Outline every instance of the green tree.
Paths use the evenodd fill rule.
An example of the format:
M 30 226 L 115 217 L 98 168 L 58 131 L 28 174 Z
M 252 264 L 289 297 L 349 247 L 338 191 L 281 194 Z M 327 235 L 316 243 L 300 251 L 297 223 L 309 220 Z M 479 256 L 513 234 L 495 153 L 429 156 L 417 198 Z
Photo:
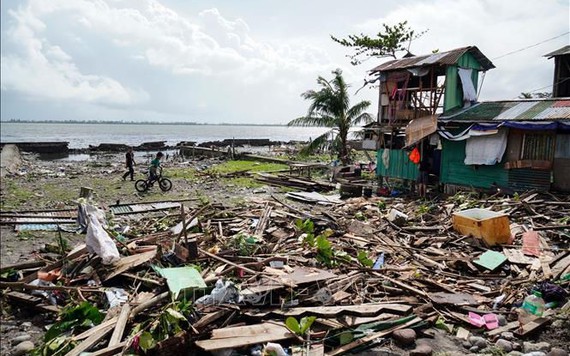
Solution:
M 408 26 L 406 20 L 393 26 L 382 24 L 383 30 L 377 33 L 376 37 L 372 37 L 363 34 L 357 35 L 349 35 L 348 38 L 340 39 L 331 35 L 332 40 L 346 47 L 350 47 L 355 49 L 355 53 L 347 56 L 350 58 L 353 65 L 359 65 L 362 61 L 361 57 L 380 57 L 378 58 L 387 57 L 397 58 L 396 53 L 404 51 L 409 52 L 410 45 L 413 40 L 418 38 L 423 35 L 426 31 L 417 33 Z
M 318 126 L 329 127 L 331 129 L 308 144 L 301 152 L 305 154 L 311 153 L 318 149 L 331 148 L 338 153 L 338 157 L 344 165 L 350 162 L 348 146 L 348 135 L 350 127 L 365 123 L 372 122 L 372 116 L 364 111 L 370 106 L 370 101 L 362 101 L 351 107 L 348 90 L 349 86 L 345 81 L 342 75 L 342 71 L 338 69 L 332 72 L 335 77 L 329 81 L 322 77 L 318 77 L 317 82 L 320 88 L 319 90 L 311 90 L 304 92 L 301 96 L 306 100 L 311 102 L 306 116 L 295 119 L 289 122 L 287 126 Z

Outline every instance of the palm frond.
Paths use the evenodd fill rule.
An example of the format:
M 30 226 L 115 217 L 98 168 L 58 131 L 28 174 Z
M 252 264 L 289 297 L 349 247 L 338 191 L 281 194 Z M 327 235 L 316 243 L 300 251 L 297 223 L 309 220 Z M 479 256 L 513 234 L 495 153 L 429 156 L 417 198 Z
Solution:
M 329 137 L 333 134 L 333 130 L 330 130 L 319 136 L 313 140 L 307 145 L 301 149 L 300 154 L 305 155 L 311 154 L 319 149 L 326 149 L 329 144 L 330 146 Z
M 367 109 L 371 105 L 370 101 L 365 100 L 356 104 L 349 109 L 348 108 L 347 115 L 348 117 L 351 121 L 358 116 Z

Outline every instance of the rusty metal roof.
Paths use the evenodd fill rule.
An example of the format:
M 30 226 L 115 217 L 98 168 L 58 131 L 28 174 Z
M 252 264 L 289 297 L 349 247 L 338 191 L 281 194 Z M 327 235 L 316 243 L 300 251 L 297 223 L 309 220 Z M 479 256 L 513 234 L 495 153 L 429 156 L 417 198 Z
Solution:
M 384 72 L 391 71 L 435 65 L 451 65 L 456 64 L 460 57 L 469 52 L 474 56 L 481 65 L 484 71 L 486 71 L 495 67 L 491 61 L 475 46 L 469 46 L 451 50 L 449 51 L 420 56 L 416 56 L 388 61 L 372 69 L 371 72 Z
M 551 58 L 551 57 L 563 55 L 570 54 L 570 45 L 567 45 L 559 49 L 549 53 L 543 56 L 546 57 Z
M 450 122 L 488 122 L 511 121 L 554 121 L 552 120 L 570 121 L 570 98 L 564 98 L 562 99 L 534 99 L 482 102 L 467 109 L 458 109 L 448 113 L 439 117 L 439 121 Z

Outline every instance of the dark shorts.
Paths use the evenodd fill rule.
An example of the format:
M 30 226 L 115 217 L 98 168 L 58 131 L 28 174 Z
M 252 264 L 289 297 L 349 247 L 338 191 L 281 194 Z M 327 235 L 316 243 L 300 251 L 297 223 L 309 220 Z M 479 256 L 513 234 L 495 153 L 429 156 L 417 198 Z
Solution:
M 417 183 L 422 184 L 427 184 L 429 179 L 429 173 L 424 171 L 420 171 L 417 179 Z

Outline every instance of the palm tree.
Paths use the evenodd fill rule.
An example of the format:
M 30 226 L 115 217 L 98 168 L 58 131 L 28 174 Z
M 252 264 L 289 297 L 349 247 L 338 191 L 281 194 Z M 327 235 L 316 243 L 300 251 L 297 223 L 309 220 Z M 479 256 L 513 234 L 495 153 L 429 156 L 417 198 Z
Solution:
M 342 75 L 342 71 L 338 69 L 332 72 L 335 77 L 330 82 L 319 76 L 317 82 L 321 88 L 318 91 L 312 90 L 307 91 L 301 95 L 304 99 L 312 101 L 311 102 L 306 116 L 295 119 L 289 122 L 287 126 L 317 126 L 330 127 L 331 129 L 308 144 L 300 153 L 310 153 L 320 148 L 327 148 L 327 146 L 332 145 L 332 149 L 338 153 L 339 160 L 345 165 L 349 163 L 348 136 L 349 129 L 353 126 L 359 125 L 362 122 L 367 123 L 372 121 L 372 116 L 364 111 L 370 106 L 370 101 L 362 101 L 351 107 L 348 92 L 349 85 L 347 85 Z

